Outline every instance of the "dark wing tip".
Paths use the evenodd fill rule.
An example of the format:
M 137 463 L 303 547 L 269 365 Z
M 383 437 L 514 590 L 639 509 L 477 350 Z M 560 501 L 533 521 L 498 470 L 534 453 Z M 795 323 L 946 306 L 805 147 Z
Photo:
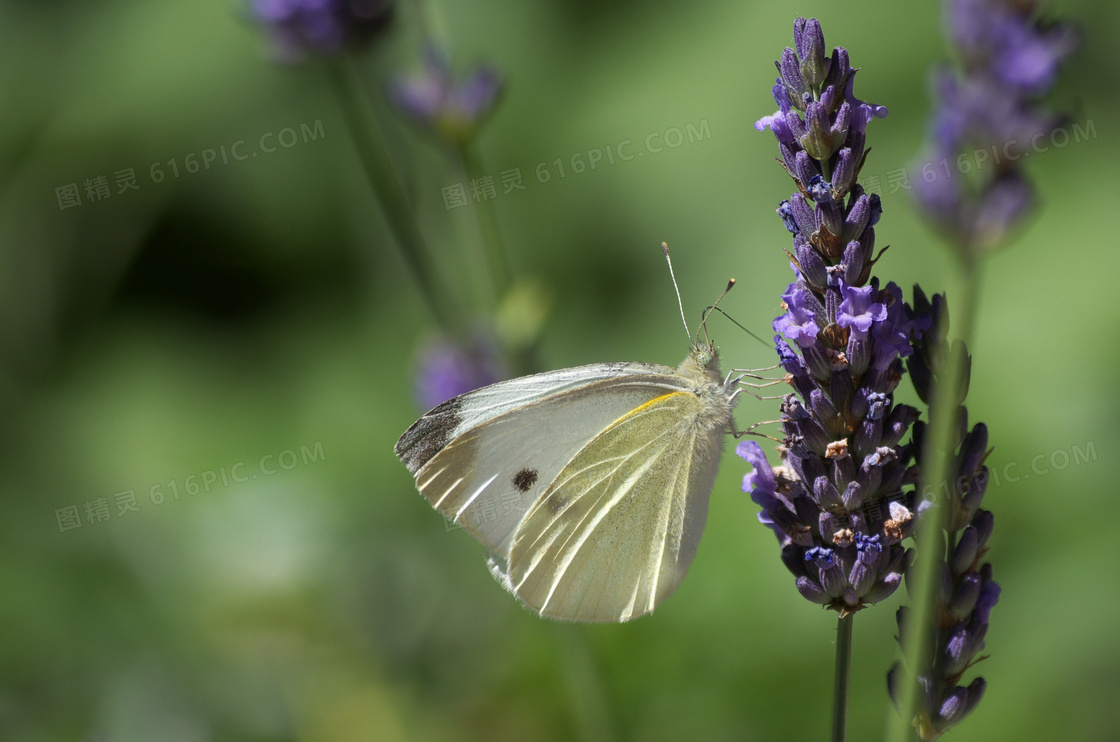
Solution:
M 463 397 L 456 397 L 435 407 L 410 426 L 397 441 L 394 448 L 395 455 L 404 463 L 411 473 L 415 474 L 451 440 L 452 434 L 461 421 L 460 411 Z

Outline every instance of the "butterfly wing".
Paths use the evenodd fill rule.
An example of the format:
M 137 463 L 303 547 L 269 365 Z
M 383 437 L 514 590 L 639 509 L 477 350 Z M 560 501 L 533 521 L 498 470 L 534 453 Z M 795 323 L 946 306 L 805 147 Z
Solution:
M 471 532 L 499 559 L 507 559 L 514 533 L 527 512 L 566 465 L 598 433 L 631 410 L 659 396 L 682 388 L 686 383 L 673 369 L 651 363 L 597 364 L 518 378 L 479 389 L 437 406 L 408 429 L 396 444 L 396 453 L 415 476 L 418 489 L 436 509 Z
M 726 420 L 702 416 L 702 400 L 689 390 L 662 393 L 617 419 L 576 454 L 532 507 L 518 527 L 506 571 L 498 564 L 494 570 L 506 577 L 508 587 L 530 607 L 546 617 L 579 621 L 623 621 L 648 613 L 678 586 L 692 561 L 706 520 L 709 497 L 717 471 Z

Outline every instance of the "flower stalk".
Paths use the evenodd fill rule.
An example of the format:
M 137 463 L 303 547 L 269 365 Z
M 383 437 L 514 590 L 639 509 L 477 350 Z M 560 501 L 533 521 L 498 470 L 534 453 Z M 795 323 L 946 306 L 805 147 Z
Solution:
M 413 277 L 417 287 L 440 327 L 453 337 L 463 334 L 462 313 L 453 308 L 450 289 L 442 279 L 435 259 L 419 229 L 414 210 L 388 154 L 385 138 L 358 76 L 353 59 L 343 56 L 332 61 L 328 70 L 367 179 L 377 199 L 403 260 Z
M 845 742 L 847 735 L 848 701 L 850 678 L 852 639 L 853 635 L 853 614 L 838 616 L 837 629 L 831 740 L 835 742 Z
M 474 280 L 449 275 L 445 252 L 433 250 L 422 234 L 414 205 L 389 154 L 384 133 L 357 72 L 353 54 L 380 38 L 392 22 L 394 4 L 389 0 L 250 0 L 251 15 L 272 40 L 277 60 L 294 63 L 314 58 L 325 62 L 361 164 L 404 264 L 440 329 L 439 336 L 423 343 L 416 393 L 423 408 L 503 378 L 507 372 L 506 339 L 500 334 L 502 314 L 511 312 L 502 304 L 521 295 L 508 290 L 509 272 L 503 258 L 492 213 L 480 214 L 482 239 L 469 241 L 477 254 L 463 262 Z M 390 102 L 407 117 L 436 134 L 460 162 L 471 154 L 471 141 L 493 109 L 503 84 L 500 74 L 484 65 L 463 81 L 452 80 L 448 58 L 435 45 L 427 45 L 424 70 L 418 74 L 394 76 L 388 90 Z M 523 319 L 518 325 L 521 341 L 530 322 Z M 464 285 L 475 288 L 475 296 L 465 297 Z M 517 347 L 518 366 L 528 353 Z M 523 317 L 539 316 L 539 312 L 523 312 Z
M 387 98 L 403 117 L 433 139 L 440 148 L 446 152 L 472 184 L 480 183 L 485 174 L 475 147 L 476 135 L 498 103 L 503 87 L 503 78 L 496 69 L 488 65 L 480 65 L 460 80 L 454 75 L 447 50 L 432 42 L 427 42 L 422 55 L 422 68 L 416 72 L 394 75 L 387 84 Z M 473 207 L 480 234 L 479 242 L 475 244 L 477 254 L 471 262 L 477 269 L 482 303 L 488 313 L 496 312 L 509 288 L 510 274 L 500 240 L 496 222 L 488 198 L 476 198 Z
M 475 204 L 473 209 L 479 231 L 479 236 L 484 249 L 485 262 L 489 269 L 488 273 L 489 283 L 488 287 L 495 309 L 509 290 L 510 271 L 507 263 L 494 210 L 489 199 L 482 199 Z M 476 147 L 472 142 L 459 142 L 456 147 L 461 169 L 465 176 L 472 181 L 480 179 L 486 172 Z
M 911 601 L 909 607 L 899 614 L 899 634 L 904 662 L 893 667 L 888 679 L 899 713 L 892 718 L 890 739 L 906 740 L 911 737 L 905 726 L 912 725 L 922 741 L 938 737 L 936 718 L 940 711 L 937 699 L 928 697 L 935 694 L 938 651 L 945 651 L 944 642 L 939 641 L 937 622 L 928 618 L 940 614 L 937 595 L 946 555 L 954 552 L 959 526 L 954 527 L 956 503 L 947 498 L 948 483 L 955 479 L 953 468 L 961 418 L 968 415 L 961 405 L 966 394 L 971 363 L 966 350 L 972 338 L 980 267 L 970 259 L 961 272 L 955 295 L 959 298 L 954 315 L 960 328 L 953 343 L 942 343 L 934 363 L 942 369 L 933 385 L 927 441 L 919 457 L 923 467 L 918 491 L 927 495 L 915 535 L 916 559 L 905 576 Z M 903 668 L 928 668 L 925 678 Z M 969 711 L 979 702 L 982 691 L 972 701 Z M 961 714 L 954 723 L 964 718 Z
M 514 281 L 501 241 L 496 218 L 486 191 L 494 185 L 482 166 L 476 145 L 477 135 L 499 101 L 505 83 L 497 68 L 481 63 L 463 77 L 453 74 L 447 49 L 431 40 L 424 45 L 421 70 L 393 75 L 386 86 L 387 98 L 401 116 L 430 138 L 467 179 L 474 201 L 471 205 L 478 231 L 477 238 L 466 238 L 471 255 L 465 267 L 475 277 L 476 299 L 486 320 L 474 333 L 475 339 L 468 342 L 460 340 L 455 351 L 460 357 L 475 359 L 466 370 L 505 369 L 489 379 L 489 383 L 505 377 L 507 372 L 522 374 L 533 371 L 524 332 L 513 331 L 507 319 L 511 313 L 518 313 L 523 320 L 541 312 L 524 311 L 525 286 Z M 465 385 L 458 389 L 458 395 L 477 387 Z M 517 330 L 525 330 L 527 322 L 519 321 Z M 537 301 L 535 307 L 543 312 L 543 302 Z M 536 329 L 532 327 L 528 333 L 534 338 Z M 458 374 L 459 379 L 466 379 L 468 374 Z

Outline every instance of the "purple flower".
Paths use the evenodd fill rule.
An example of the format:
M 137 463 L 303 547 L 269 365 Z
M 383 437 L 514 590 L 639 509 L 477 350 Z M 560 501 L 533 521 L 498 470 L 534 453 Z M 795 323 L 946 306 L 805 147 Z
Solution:
M 773 471 L 766 459 L 764 454 L 759 444 L 753 441 L 743 441 L 736 446 L 736 454 L 748 462 L 753 467 L 752 471 L 744 476 L 742 488 L 744 492 L 756 493 L 760 498 L 775 498 L 777 490 L 776 482 Z
M 458 82 L 454 81 L 446 53 L 430 45 L 424 52 L 424 69 L 418 73 L 397 76 L 388 83 L 388 96 L 391 102 L 407 117 L 424 128 L 431 130 L 451 142 L 462 142 L 470 139 L 495 106 L 502 88 L 502 78 L 495 68 L 486 65 L 480 66 L 465 79 Z
M 284 61 L 297 61 L 309 56 L 333 56 L 348 48 L 357 48 L 369 42 L 387 28 L 392 16 L 392 4 L 390 0 L 250 0 L 250 11 L 257 21 L 266 27 L 275 44 L 277 56 Z
M 825 55 L 826 48 L 822 29 L 817 19 L 810 19 L 798 18 L 794 25 L 794 39 L 797 56 L 800 61 L 799 71 L 809 86 L 819 86 L 824 80 L 829 70 L 830 64 Z
M 814 346 L 820 328 L 816 320 L 820 307 L 810 294 L 800 289 L 797 284 L 791 284 L 781 298 L 788 312 L 773 321 L 773 330 L 780 333 L 803 348 Z
M 416 399 L 421 409 L 429 409 L 438 404 L 473 390 L 504 379 L 496 345 L 481 335 L 470 343 L 462 343 L 442 338 L 425 344 L 420 353 L 419 371 L 416 384 Z
M 880 299 L 885 301 L 886 315 L 883 319 L 875 324 L 873 333 L 876 354 L 875 367 L 884 369 L 896 358 L 906 357 L 912 354 L 911 338 L 917 340 L 930 325 L 932 319 L 926 314 L 914 316 L 904 302 L 901 289 L 891 281 L 880 294 Z
M 777 485 L 774 474 L 758 444 L 752 441 L 743 441 L 736 448 L 736 454 L 743 458 L 752 465 L 753 470 L 744 476 L 742 487 L 743 491 L 750 493 L 753 501 L 763 509 L 758 515 L 759 522 L 772 529 L 781 540 L 783 536 L 781 529 L 776 525 L 771 514 L 784 506 L 777 493 Z
M 930 658 L 930 665 L 915 671 L 922 690 L 915 723 L 924 739 L 935 739 L 964 718 L 979 703 L 987 684 L 979 677 L 965 687 L 958 685 L 964 672 L 979 660 L 992 607 L 997 603 L 1000 587 L 993 581 L 991 564 L 982 563 L 994 523 L 991 513 L 979 508 L 988 482 L 988 469 L 982 464 L 989 450 L 988 428 L 981 422 L 968 431 L 967 410 L 961 405 L 957 410 L 959 446 L 950 453 L 957 466 L 952 481 L 940 487 L 949 497 L 941 499 L 942 523 L 955 542 L 954 552 L 946 554 L 931 616 L 938 616 L 931 627 L 936 646 L 944 648 Z M 918 396 L 928 402 L 942 372 L 949 352 L 946 302 L 940 294 L 931 301 L 915 286 L 914 314 L 910 319 L 913 351 L 906 360 Z M 900 695 L 901 668 L 897 663 L 888 675 L 888 687 L 897 704 Z M 912 447 L 923 448 L 925 425 L 915 424 Z M 967 396 L 969 377 L 967 367 L 960 388 L 956 391 L 959 401 Z M 898 617 L 901 639 L 906 612 L 900 610 Z M 926 517 L 928 502 L 924 501 L 918 510 L 920 519 Z M 942 531 L 936 538 L 946 538 Z
M 1030 0 L 1023 2 L 1010 2 L 998 0 L 948 0 L 945 5 L 947 33 L 970 68 L 987 68 L 997 80 L 1022 92 L 1039 94 L 1051 87 L 1061 63 L 1076 47 L 1078 41 L 1069 26 L 1059 25 L 1044 27 L 1032 21 L 1036 4 Z
M 759 519 L 778 534 L 783 561 L 794 575 L 796 589 L 807 599 L 847 615 L 890 595 L 900 584 L 906 553 L 900 542 L 909 531 L 913 494 L 902 489 L 914 482 L 913 450 L 902 441 L 917 416 L 917 410 L 893 403 L 892 393 L 903 373 L 901 356 L 910 353 L 910 318 L 893 283 L 884 292 L 870 275 L 874 264 L 875 226 L 882 211 L 878 197 L 866 193 L 857 181 L 864 156 L 867 123 L 886 114 L 886 109 L 858 100 L 852 92 L 855 74 L 842 47 L 826 54 L 823 33 L 816 19 L 797 19 L 793 47 L 785 50 L 777 64 L 780 76 L 772 92 L 779 111 L 758 121 L 756 128 L 774 132 L 785 170 L 796 181 L 796 192 L 779 204 L 778 213 L 792 238 L 794 281 L 781 296 L 785 312 L 773 322 L 780 363 L 794 391 L 782 398 L 782 466 L 771 470 L 758 443 L 742 443 L 736 451 L 754 467 L 744 479 L 744 488 L 761 508 Z
M 997 247 L 1027 217 L 1035 203 L 1031 188 L 1021 174 L 1025 157 L 1066 120 L 1043 106 L 1039 100 L 1051 87 L 1061 64 L 1077 45 L 1077 37 L 1066 24 L 1044 25 L 1037 20 L 1034 0 L 946 0 L 946 28 L 962 62 L 959 72 L 946 69 L 935 76 L 936 108 L 932 119 L 922 178 L 915 180 L 914 196 L 927 218 L 964 250 Z
M 862 339 L 866 338 L 874 323 L 881 323 L 888 317 L 886 305 L 875 301 L 878 293 L 875 286 L 854 287 L 840 281 L 840 292 L 843 297 L 836 315 L 836 321 L 839 326 L 849 328 L 852 333 Z

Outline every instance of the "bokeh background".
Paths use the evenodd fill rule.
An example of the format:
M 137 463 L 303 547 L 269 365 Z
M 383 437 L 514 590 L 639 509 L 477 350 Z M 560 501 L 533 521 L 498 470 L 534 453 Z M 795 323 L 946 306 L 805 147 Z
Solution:
M 420 411 L 414 398 L 418 346 L 434 332 L 371 195 L 322 64 L 277 65 L 242 5 L 231 1 L 4 2 L 0 19 L 0 739 L 193 742 L 205 740 L 812 740 L 827 736 L 835 617 L 801 600 L 740 484 L 746 464 L 726 455 L 699 554 L 685 583 L 654 615 L 623 626 L 571 626 L 539 620 L 492 582 L 479 544 L 443 522 L 418 494 L 391 446 Z M 928 67 L 946 56 L 936 3 L 895 3 L 626 2 L 478 0 L 427 4 L 460 69 L 487 59 L 507 74 L 506 97 L 477 142 L 490 174 L 520 167 L 527 187 L 491 200 L 512 264 L 551 300 L 535 359 L 545 369 L 613 359 L 677 364 L 687 349 L 659 243 L 670 243 L 690 323 L 734 275 L 740 282 L 722 306 L 745 325 L 765 335 L 789 276 L 786 233 L 773 208 L 791 189 L 770 136 L 752 123 L 772 110 L 773 61 L 791 40 L 795 14 L 820 17 L 829 45 L 844 45 L 861 71 L 856 92 L 892 111 L 870 125 L 868 175 L 882 178 L 879 277 L 935 292 L 953 286 L 952 260 L 887 176 L 914 164 L 925 128 Z M 1118 160 L 1116 5 L 1103 0 L 1048 3 L 1050 13 L 1079 20 L 1087 36 L 1055 98 L 1089 134 L 1030 163 L 1045 206 L 1013 246 L 989 260 L 975 346 L 970 414 L 990 425 L 998 483 L 985 498 L 997 521 L 990 557 L 1003 590 L 988 637 L 987 697 L 953 739 L 1114 740 L 1120 668 L 1117 514 L 1117 245 L 1107 168 Z M 402 3 L 394 31 L 358 61 L 399 167 L 408 174 L 426 237 L 450 254 L 478 237 L 472 208 L 445 209 L 441 188 L 465 180 L 436 146 L 387 110 L 381 88 L 390 70 L 415 68 L 422 40 L 416 4 Z M 901 594 L 855 619 L 851 736 L 880 739 L 889 715 L 883 674 L 896 656 L 894 616 Z M 691 125 L 711 135 L 560 179 L 552 161 Z M 187 173 L 184 158 L 244 140 L 243 153 L 288 127 L 302 136 L 291 146 Z M 728 367 L 768 367 L 772 353 L 719 317 L 711 325 Z M 743 399 L 738 424 L 776 418 L 776 403 Z M 82 182 L 106 175 L 112 196 L 90 202 Z M 77 183 L 82 204 L 62 209 L 55 189 Z M 131 167 L 138 187 L 118 194 L 113 174 Z M 533 176 L 539 163 L 554 170 L 547 184 Z

